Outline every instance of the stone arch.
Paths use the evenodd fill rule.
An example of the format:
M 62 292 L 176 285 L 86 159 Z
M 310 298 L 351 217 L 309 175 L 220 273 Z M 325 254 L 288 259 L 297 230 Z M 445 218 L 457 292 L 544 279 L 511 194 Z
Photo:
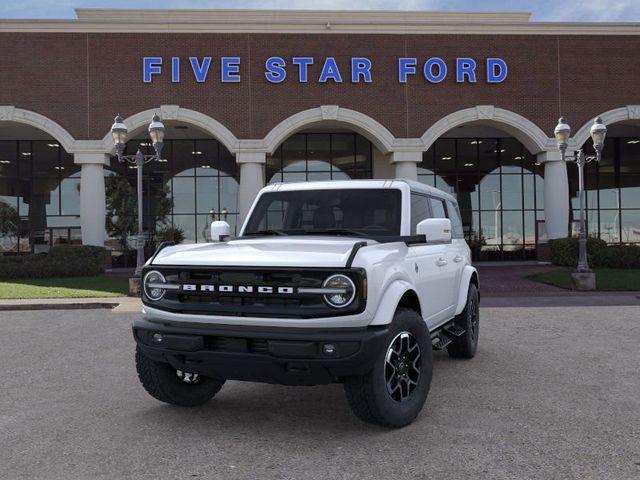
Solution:
M 472 122 L 477 122 L 492 125 L 505 131 L 521 142 L 531 153 L 535 154 L 545 150 L 555 148 L 554 140 L 550 138 L 535 124 L 526 118 L 516 113 L 490 105 L 482 105 L 456 111 L 446 116 L 436 122 L 422 135 L 421 139 L 427 150 L 441 136 L 453 128 Z
M 263 142 L 267 153 L 273 153 L 283 141 L 292 135 L 308 126 L 322 122 L 343 125 L 364 136 L 368 139 L 384 154 L 390 153 L 393 149 L 396 140 L 393 134 L 385 127 L 377 121 L 365 114 L 335 105 L 324 105 L 319 107 L 301 111 L 285 119 L 278 124 L 264 137 Z
M 13 106 L 0 106 L 0 122 L 6 121 L 19 123 L 31 126 L 43 131 L 50 135 L 69 153 L 73 153 L 74 149 L 75 140 L 70 133 L 56 122 L 45 116 L 33 111 L 27 110 Z
M 238 150 L 238 140 L 234 134 L 220 122 L 211 117 L 202 113 L 175 105 L 163 105 L 158 108 L 146 110 L 135 114 L 125 119 L 124 122 L 130 131 L 132 131 L 148 125 L 153 115 L 157 112 L 163 121 L 178 121 L 197 127 L 211 135 L 220 142 L 234 155 Z M 103 150 L 109 154 L 113 154 L 115 150 L 110 132 L 107 132 L 102 141 Z
M 628 105 L 626 106 L 610 110 L 598 115 L 602 119 L 604 124 L 608 126 L 617 123 L 629 120 L 640 120 L 640 105 Z M 593 123 L 594 117 L 584 124 L 575 134 L 572 139 L 574 149 L 582 148 L 582 146 L 590 137 L 590 129 Z

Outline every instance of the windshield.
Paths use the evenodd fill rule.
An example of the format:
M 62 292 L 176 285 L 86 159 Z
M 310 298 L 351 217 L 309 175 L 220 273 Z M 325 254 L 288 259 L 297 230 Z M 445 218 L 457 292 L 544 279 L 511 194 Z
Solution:
M 318 234 L 362 236 L 394 236 L 400 234 L 401 207 L 401 191 L 396 189 L 328 189 L 326 190 L 311 190 L 287 191 L 266 193 L 261 196 L 248 222 L 243 235 L 307 235 Z

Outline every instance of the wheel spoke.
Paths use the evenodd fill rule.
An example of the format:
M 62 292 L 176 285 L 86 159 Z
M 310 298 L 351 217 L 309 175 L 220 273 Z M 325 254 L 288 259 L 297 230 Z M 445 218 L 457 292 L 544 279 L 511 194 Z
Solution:
M 384 376 L 388 394 L 396 401 L 401 402 L 409 398 L 417 386 L 420 378 L 421 358 L 420 346 L 416 338 L 409 332 L 404 331 L 398 334 L 389 345 L 385 359 Z

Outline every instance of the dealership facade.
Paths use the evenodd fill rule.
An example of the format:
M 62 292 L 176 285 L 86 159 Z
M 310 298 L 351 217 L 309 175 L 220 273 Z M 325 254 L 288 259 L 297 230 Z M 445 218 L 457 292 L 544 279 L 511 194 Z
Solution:
M 0 20 L 1 83 L 0 94 L 0 253 L 40 252 L 60 243 L 107 245 L 117 258 L 124 249 L 106 216 L 117 216 L 123 178 L 135 189 L 136 167 L 117 162 L 109 129 L 116 113 L 123 117 L 130 133 L 126 151 L 152 151 L 146 129 L 154 113 L 159 114 L 167 129 L 161 160 L 145 165 L 143 172 L 145 230 L 152 232 L 172 227 L 181 230 L 187 242 L 205 242 L 211 220 L 224 217 L 236 230 L 259 189 L 267 183 L 354 178 L 411 178 L 457 195 L 467 237 L 478 259 L 534 259 L 544 242 L 575 233 L 578 210 L 576 166 L 562 162 L 552 133 L 559 116 L 566 116 L 573 129 L 569 150 L 592 149 L 588 128 L 599 115 L 609 129 L 601 162 L 586 167 L 588 232 L 611 243 L 640 243 L 640 87 L 640 24 L 531 23 L 528 14 L 505 13 L 361 12 L 181 10 L 168 11 L 77 10 L 77 20 Z

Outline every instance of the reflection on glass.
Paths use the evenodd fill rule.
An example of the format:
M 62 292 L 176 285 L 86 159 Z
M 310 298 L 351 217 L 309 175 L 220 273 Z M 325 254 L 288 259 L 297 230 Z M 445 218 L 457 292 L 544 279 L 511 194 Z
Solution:
M 604 240 L 608 243 L 615 243 L 620 242 L 620 212 L 617 210 L 600 210 L 600 220 L 599 224 L 600 232 L 600 238 Z
M 622 235 L 622 242 L 627 243 L 636 243 L 640 242 L 640 210 L 628 210 L 626 211 L 622 211 L 621 219 Z

